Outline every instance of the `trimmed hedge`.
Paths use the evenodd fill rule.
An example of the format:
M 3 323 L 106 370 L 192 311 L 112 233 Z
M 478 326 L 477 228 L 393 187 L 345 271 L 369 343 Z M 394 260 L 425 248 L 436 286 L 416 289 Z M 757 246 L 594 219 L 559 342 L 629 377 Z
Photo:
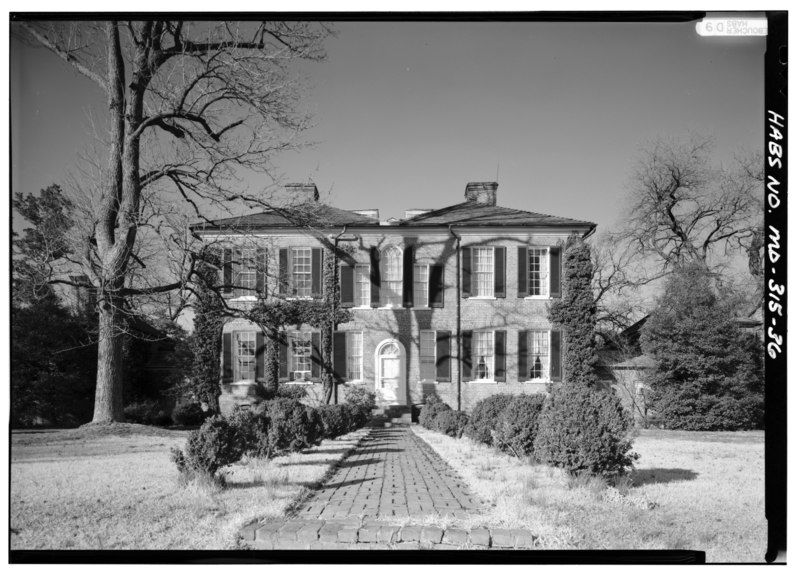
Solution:
M 176 405 L 172 412 L 171 418 L 176 425 L 187 426 L 194 426 L 202 424 L 208 415 L 208 414 L 204 412 L 199 404 L 191 402 L 189 403 L 180 403 Z
M 338 404 L 334 405 L 323 405 L 317 408 L 322 424 L 325 438 L 335 438 L 356 429 L 354 425 L 352 407 L 344 404 Z
M 534 456 L 538 461 L 563 468 L 572 475 L 587 473 L 610 478 L 623 474 L 629 470 L 638 455 L 630 452 L 632 445 L 633 420 L 629 412 L 624 409 L 615 394 L 604 390 L 600 391 L 580 384 L 566 384 L 556 389 L 546 401 L 539 417 L 538 431 L 534 445 Z
M 510 394 L 497 394 L 488 397 L 477 403 L 470 414 L 469 422 L 464 431 L 464 435 L 477 442 L 492 446 L 493 444 L 492 431 L 497 428 L 500 416 L 507 406 L 513 400 L 514 396 Z
M 172 448 L 171 459 L 176 465 L 182 477 L 187 480 L 195 477 L 199 477 L 206 480 L 213 480 L 216 473 L 220 468 L 238 461 L 243 455 L 242 447 L 237 428 L 221 417 L 217 416 L 205 421 L 199 429 L 190 433 L 183 451 L 177 448 Z
M 436 430 L 442 433 L 455 438 L 461 438 L 465 427 L 469 421 L 469 417 L 463 412 L 450 409 L 446 404 L 442 404 L 449 409 L 443 410 L 437 412 L 434 418 L 434 425 Z
M 546 399 L 546 395 L 540 394 L 529 395 L 523 394 L 513 398 L 500 415 L 498 425 L 494 437 L 494 444 L 503 451 L 517 457 L 522 457 L 532 454 L 534 450 L 534 444 L 539 428 L 539 416 Z
M 267 457 L 273 457 L 277 454 L 285 452 L 296 452 L 320 443 L 324 432 L 323 425 L 318 414 L 313 408 L 306 406 L 295 400 L 278 398 L 264 403 L 266 416 L 269 420 L 268 442 Z
M 248 456 L 261 458 L 270 456 L 269 432 L 270 420 L 266 412 L 267 407 L 264 402 L 252 408 L 246 407 L 237 407 L 227 419 L 230 424 L 237 430 L 238 439 L 241 444 L 243 454 Z
M 437 430 L 436 419 L 439 414 L 445 412 L 452 411 L 452 408 L 448 405 L 434 398 L 435 399 L 428 398 L 425 405 L 421 409 L 419 417 L 419 423 L 424 427 L 433 430 Z

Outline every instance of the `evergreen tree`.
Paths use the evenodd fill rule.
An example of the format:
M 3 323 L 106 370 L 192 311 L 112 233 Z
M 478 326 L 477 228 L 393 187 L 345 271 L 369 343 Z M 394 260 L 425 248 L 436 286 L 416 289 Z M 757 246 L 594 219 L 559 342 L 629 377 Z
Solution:
M 553 302 L 549 309 L 550 321 L 561 328 L 564 348 L 564 380 L 568 383 L 594 385 L 596 381 L 594 366 L 597 362 L 595 338 L 596 308 L 592 287 L 592 277 L 593 271 L 590 248 L 584 241 L 573 237 L 568 241 L 563 258 L 562 298 Z
M 742 331 L 735 322 L 737 302 L 728 288 L 723 285 L 716 289 L 706 268 L 700 264 L 689 264 L 678 269 L 670 278 L 656 308 L 644 326 L 641 341 L 643 351 L 653 357 L 658 366 L 649 381 L 654 393 L 654 408 L 668 428 L 692 430 L 731 430 L 759 428 L 763 426 L 763 401 L 764 387 L 762 345 L 757 336 Z

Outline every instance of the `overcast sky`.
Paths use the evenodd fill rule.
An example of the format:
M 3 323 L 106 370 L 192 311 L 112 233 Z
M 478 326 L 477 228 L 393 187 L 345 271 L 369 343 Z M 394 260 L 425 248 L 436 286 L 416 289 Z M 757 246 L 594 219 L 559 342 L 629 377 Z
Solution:
M 696 35 L 694 23 L 556 23 L 338 22 L 338 37 L 328 40 L 328 61 L 303 66 L 313 86 L 304 103 L 315 113 L 316 127 L 307 135 L 320 143 L 316 147 L 280 158 L 277 163 L 290 182 L 313 179 L 332 204 L 344 208 L 380 208 L 382 218 L 402 217 L 404 208 L 436 208 L 461 201 L 467 181 L 494 181 L 499 173 L 498 205 L 593 221 L 606 231 L 621 216 L 628 175 L 640 144 L 657 136 L 684 135 L 691 130 L 716 138 L 718 159 L 729 160 L 735 152 L 762 148 L 764 38 L 703 38 Z M 11 40 L 12 158 L 13 191 L 33 192 L 63 180 L 85 141 L 86 114 L 103 115 L 104 101 L 99 89 L 44 49 L 27 47 Z

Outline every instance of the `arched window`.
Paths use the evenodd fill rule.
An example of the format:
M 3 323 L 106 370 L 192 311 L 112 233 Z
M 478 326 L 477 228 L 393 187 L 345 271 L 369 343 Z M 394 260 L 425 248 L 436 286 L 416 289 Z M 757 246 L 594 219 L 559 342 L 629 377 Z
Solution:
M 381 269 L 381 305 L 389 307 L 398 307 L 402 306 L 402 287 L 403 279 L 402 252 L 397 246 L 392 246 L 387 248 L 382 252 L 380 265 Z

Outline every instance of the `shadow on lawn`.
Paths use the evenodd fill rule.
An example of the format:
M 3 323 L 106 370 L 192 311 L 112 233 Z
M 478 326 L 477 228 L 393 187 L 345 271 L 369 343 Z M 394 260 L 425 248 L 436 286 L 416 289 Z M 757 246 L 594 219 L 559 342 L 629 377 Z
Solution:
M 664 484 L 676 482 L 692 480 L 698 477 L 698 473 L 688 469 L 672 468 L 648 468 L 634 470 L 631 475 L 631 479 L 634 486 L 650 484 Z

